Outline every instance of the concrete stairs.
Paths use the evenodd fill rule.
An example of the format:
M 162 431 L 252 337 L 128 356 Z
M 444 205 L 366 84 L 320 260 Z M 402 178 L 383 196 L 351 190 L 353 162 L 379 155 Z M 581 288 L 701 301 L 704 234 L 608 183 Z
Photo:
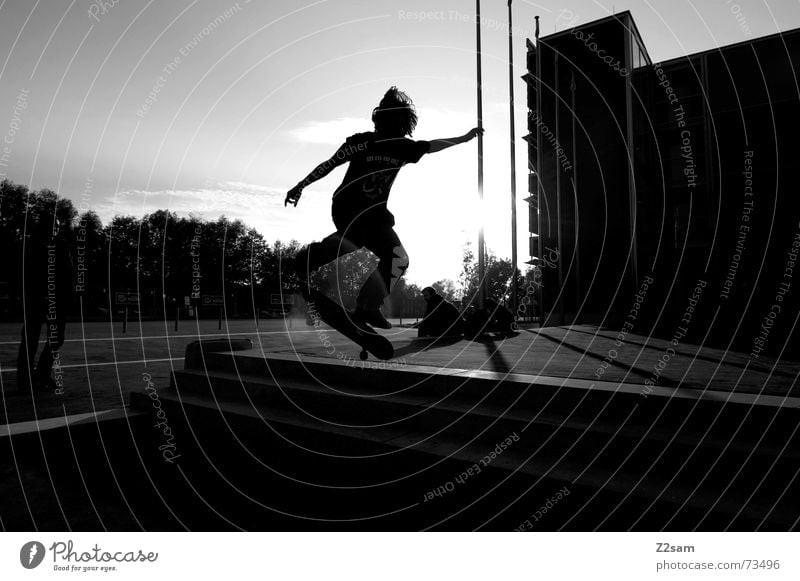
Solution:
M 505 530 L 787 530 L 795 527 L 800 511 L 797 496 L 799 400 L 675 387 L 643 390 L 643 386 L 470 370 L 447 369 L 280 354 L 265 354 L 252 349 L 229 352 L 210 352 L 173 376 L 173 393 L 160 393 L 160 403 L 182 446 L 186 474 L 213 474 L 207 495 L 236 494 L 228 507 L 233 528 Z M 146 394 L 134 394 L 130 403 L 136 409 L 153 412 Z

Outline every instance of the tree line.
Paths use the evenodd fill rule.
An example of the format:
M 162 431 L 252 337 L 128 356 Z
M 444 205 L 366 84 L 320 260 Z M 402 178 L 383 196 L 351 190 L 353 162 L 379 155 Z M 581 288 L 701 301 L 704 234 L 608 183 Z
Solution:
M 175 308 L 183 308 L 187 296 L 193 306 L 203 305 L 203 297 L 222 297 L 227 316 L 249 316 L 265 310 L 288 307 L 297 284 L 294 263 L 301 244 L 295 240 L 267 242 L 262 234 L 240 221 L 221 216 L 215 220 L 179 216 L 167 210 L 157 210 L 142 217 L 116 216 L 106 225 L 92 209 L 79 213 L 72 202 L 47 189 L 32 191 L 25 186 L 5 180 L 0 183 L 0 241 L 3 251 L 0 256 L 0 312 L 6 320 L 20 318 L 26 253 L 32 246 L 30 237 L 40 235 L 40 224 L 62 224 L 72 259 L 75 296 L 72 313 L 86 318 L 103 317 L 124 307 L 117 301 L 119 293 L 139 297 L 135 308 L 144 316 L 170 316 Z M 316 284 L 334 294 L 346 307 L 352 307 L 361 284 L 376 264 L 376 258 L 365 249 L 345 256 L 315 273 Z M 467 303 L 475 298 L 479 284 L 476 265 L 471 249 L 466 247 L 461 274 L 457 281 L 441 280 L 430 285 L 450 301 Z M 424 308 L 420 287 L 401 280 L 388 299 L 385 312 L 388 316 L 401 317 L 423 316 Z M 512 269 L 509 261 L 490 255 L 487 261 L 489 294 L 500 301 L 508 300 Z M 200 314 L 216 314 L 217 307 L 200 307 Z M 523 295 L 526 278 L 517 271 Z M 56 227 L 44 229 L 55 235 Z

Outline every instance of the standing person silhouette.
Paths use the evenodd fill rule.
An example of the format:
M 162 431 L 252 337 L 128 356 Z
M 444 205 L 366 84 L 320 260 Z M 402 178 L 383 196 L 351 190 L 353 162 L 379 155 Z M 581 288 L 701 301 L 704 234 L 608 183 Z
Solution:
M 416 163 L 427 153 L 435 153 L 455 145 L 468 142 L 484 130 L 475 128 L 458 137 L 428 141 L 415 141 L 409 138 L 417 125 L 417 115 L 412 100 L 394 85 L 385 94 L 372 115 L 375 131 L 352 134 L 329 159 L 323 162 L 287 193 L 284 203 L 296 206 L 305 187 L 329 174 L 336 167 L 349 162 L 349 166 L 343 181 L 333 194 L 332 216 L 336 231 L 319 242 L 312 243 L 301 250 L 296 257 L 297 270 L 303 285 L 307 285 L 310 273 L 341 256 L 364 247 L 377 256 L 379 263 L 360 289 L 353 315 L 356 321 L 387 330 L 391 325 L 380 312 L 383 301 L 403 275 L 409 264 L 408 256 L 393 228 L 395 224 L 394 216 L 386 207 L 391 187 L 398 172 L 407 163 Z
M 23 324 L 17 364 L 17 388 L 24 393 L 31 393 L 35 390 L 57 391 L 64 387 L 60 379 L 54 380 L 52 376 L 54 361 L 60 369 L 59 352 L 65 340 L 66 318 L 71 304 L 73 289 L 73 279 L 72 260 L 70 251 L 71 225 L 67 220 L 57 218 L 53 213 L 46 212 L 35 218 L 26 241 L 20 279 L 24 281 L 23 305 Z M 39 357 L 38 364 L 34 366 L 41 330 L 45 324 L 45 345 Z

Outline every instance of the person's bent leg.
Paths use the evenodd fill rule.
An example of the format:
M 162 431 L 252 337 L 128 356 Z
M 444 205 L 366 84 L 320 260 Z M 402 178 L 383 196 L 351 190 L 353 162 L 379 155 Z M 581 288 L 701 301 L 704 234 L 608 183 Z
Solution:
M 380 312 L 380 308 L 384 300 L 403 276 L 409 265 L 409 258 L 396 233 L 391 227 L 377 232 L 365 246 L 379 258 L 378 266 L 372 273 L 362 287 L 357 298 L 357 310 L 360 316 L 369 324 L 380 328 L 391 328 L 391 325 Z
M 336 232 L 317 242 L 310 243 L 298 252 L 295 259 L 295 270 L 301 285 L 309 285 L 309 280 L 312 273 L 322 266 L 331 262 L 341 256 L 357 250 L 357 246 L 341 233 Z

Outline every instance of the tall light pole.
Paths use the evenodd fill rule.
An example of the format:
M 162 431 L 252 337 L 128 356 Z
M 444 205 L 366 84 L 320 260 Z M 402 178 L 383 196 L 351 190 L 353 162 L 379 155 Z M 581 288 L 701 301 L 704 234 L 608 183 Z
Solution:
M 515 135 L 515 114 L 513 62 L 512 5 L 512 0 L 508 0 L 508 39 L 509 61 L 509 96 L 510 150 L 511 214 L 511 230 L 512 244 L 511 248 L 512 276 L 512 313 L 516 316 L 518 307 L 517 252 L 517 233 L 516 200 Z
M 479 305 L 482 309 L 486 296 L 486 282 L 483 214 L 483 137 L 480 130 L 478 136 L 478 186 L 480 219 L 478 245 Z M 481 130 L 483 126 L 482 105 L 482 82 L 481 59 L 481 21 L 480 0 L 476 0 L 476 55 L 477 77 L 477 127 Z
M 536 166 L 535 171 L 536 175 L 537 229 L 537 259 L 536 268 L 540 277 L 542 276 L 543 254 L 543 238 L 541 204 L 541 200 L 543 192 L 541 181 L 542 156 L 541 151 L 541 124 L 536 122 Z M 541 57 L 540 34 L 539 17 L 538 14 L 535 18 L 536 62 L 536 114 L 541 120 L 542 110 L 541 94 L 542 90 L 541 73 Z M 544 325 L 544 293 L 541 283 L 537 288 L 537 292 L 540 327 Z
M 561 175 L 560 164 L 554 162 L 554 169 L 556 176 L 556 213 L 557 247 L 559 259 L 557 264 L 559 284 L 558 298 L 560 318 L 560 325 L 565 325 L 564 283 L 563 260 L 560 258 L 563 256 L 562 201 Z M 555 126 L 555 138 L 557 143 L 560 143 L 560 113 L 559 90 L 559 53 L 555 51 L 554 58 L 554 79 L 553 84 L 554 88 Z
M 575 273 L 577 297 L 579 302 L 581 296 L 580 261 L 579 232 L 579 217 L 577 193 L 577 148 L 576 127 L 577 123 L 576 92 L 577 87 L 575 77 L 574 70 L 572 70 L 570 88 L 571 96 L 572 130 L 571 141 L 572 139 L 572 178 L 574 214 L 574 239 Z

